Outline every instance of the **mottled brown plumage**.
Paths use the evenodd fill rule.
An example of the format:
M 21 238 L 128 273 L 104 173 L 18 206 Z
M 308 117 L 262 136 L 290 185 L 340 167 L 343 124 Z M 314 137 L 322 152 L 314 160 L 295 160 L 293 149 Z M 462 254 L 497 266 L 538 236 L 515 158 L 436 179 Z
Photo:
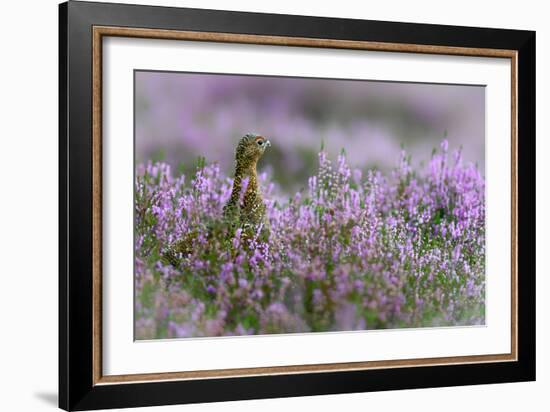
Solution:
M 236 229 L 240 227 L 243 231 L 241 236 L 246 239 L 252 237 L 259 225 L 263 223 L 265 216 L 265 206 L 258 183 L 257 170 L 257 163 L 271 143 L 262 136 L 254 133 L 248 133 L 240 139 L 235 152 L 235 172 L 232 190 L 230 198 L 223 210 L 223 218 L 227 228 L 227 236 L 232 237 Z M 187 234 L 184 238 L 177 241 L 163 253 L 163 260 L 175 266 L 179 265 L 182 257 L 192 252 L 193 241 L 198 235 L 197 230 Z M 246 181 L 246 188 L 242 187 Z
M 235 158 L 235 176 L 231 196 L 228 202 L 224 208 L 224 219 L 232 221 L 238 220 L 240 226 L 256 226 L 262 222 L 265 212 L 265 205 L 263 201 L 261 192 L 258 185 L 257 170 L 257 163 L 265 151 L 266 147 L 270 147 L 270 142 L 260 135 L 249 133 L 241 138 L 236 149 Z M 241 205 L 242 186 L 245 181 L 247 182 Z

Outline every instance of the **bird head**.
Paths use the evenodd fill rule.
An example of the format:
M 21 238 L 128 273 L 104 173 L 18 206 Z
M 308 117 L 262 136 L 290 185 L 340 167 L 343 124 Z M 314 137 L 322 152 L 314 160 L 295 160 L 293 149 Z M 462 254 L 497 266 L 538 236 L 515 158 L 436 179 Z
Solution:
M 258 161 L 265 151 L 267 147 L 271 146 L 271 142 L 264 137 L 258 134 L 254 133 L 246 133 L 240 140 L 237 146 L 236 155 L 236 162 L 244 162 L 241 164 L 252 164 Z

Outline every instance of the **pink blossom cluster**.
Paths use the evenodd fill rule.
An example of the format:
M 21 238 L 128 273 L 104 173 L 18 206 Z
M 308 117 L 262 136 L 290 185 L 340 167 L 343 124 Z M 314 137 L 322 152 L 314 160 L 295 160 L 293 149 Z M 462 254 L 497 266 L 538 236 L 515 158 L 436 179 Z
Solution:
M 485 324 L 485 180 L 477 167 L 462 160 L 460 149 L 450 153 L 445 140 L 426 163 L 414 167 L 404 151 L 392 172 L 384 175 L 379 171 L 350 169 L 344 153 L 332 162 L 324 151 L 320 151 L 318 170 L 299 191 L 289 198 L 282 193 L 266 173 L 260 174 L 260 183 L 266 205 L 265 224 L 253 238 L 243 237 L 240 229 L 230 233 L 222 218 L 223 208 L 230 196 L 232 178 L 222 175 L 218 166 L 201 161 L 192 177 L 176 173 L 165 163 L 151 163 L 137 165 L 135 187 L 135 299 L 136 338 L 141 339 L 331 331 Z M 191 232 L 199 234 L 193 239 L 193 251 L 176 267 L 163 263 L 161 256 L 166 247 Z

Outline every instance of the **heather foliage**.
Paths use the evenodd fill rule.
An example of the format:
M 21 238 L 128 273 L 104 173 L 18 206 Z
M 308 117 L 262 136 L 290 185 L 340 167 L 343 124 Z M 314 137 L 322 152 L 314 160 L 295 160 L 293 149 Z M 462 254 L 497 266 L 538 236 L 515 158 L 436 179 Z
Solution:
M 475 165 L 463 163 L 460 150 L 449 153 L 445 140 L 425 164 L 414 167 L 404 151 L 391 174 L 383 175 L 377 170 L 350 170 L 343 152 L 334 163 L 321 150 L 317 174 L 309 178 L 307 188 L 286 199 L 265 173 L 259 176 L 266 205 L 266 223 L 252 239 L 242 237 L 240 229 L 231 234 L 221 219 L 223 207 L 230 195 L 232 179 L 221 174 L 218 166 L 201 160 L 194 176 L 176 175 L 165 162 L 137 165 L 135 188 L 135 248 L 136 338 L 141 339 L 327 331 L 434 326 L 483 324 L 485 307 L 485 180 Z M 165 247 L 188 233 L 193 233 L 193 252 L 176 268 L 162 263 L 160 256 Z

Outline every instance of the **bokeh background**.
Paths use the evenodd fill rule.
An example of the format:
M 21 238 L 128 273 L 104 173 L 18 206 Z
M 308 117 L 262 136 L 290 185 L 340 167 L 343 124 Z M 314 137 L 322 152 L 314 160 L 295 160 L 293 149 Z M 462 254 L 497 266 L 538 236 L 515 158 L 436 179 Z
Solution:
M 433 149 L 446 137 L 451 148 L 463 147 L 464 160 L 476 163 L 484 174 L 485 91 L 483 86 L 448 85 L 346 80 L 140 71 L 135 72 L 135 131 L 136 163 L 163 160 L 184 173 L 194 170 L 198 156 L 204 156 L 208 162 L 219 162 L 223 172 L 231 176 L 235 143 L 245 132 L 257 132 L 269 138 L 273 145 L 261 162 L 261 169 L 270 172 L 283 191 L 290 193 L 307 185 L 307 177 L 314 174 L 317 168 L 317 155 L 322 143 L 333 159 L 344 148 L 351 166 L 364 169 L 375 167 L 385 171 L 396 165 L 402 146 L 411 154 L 413 163 L 428 160 Z

